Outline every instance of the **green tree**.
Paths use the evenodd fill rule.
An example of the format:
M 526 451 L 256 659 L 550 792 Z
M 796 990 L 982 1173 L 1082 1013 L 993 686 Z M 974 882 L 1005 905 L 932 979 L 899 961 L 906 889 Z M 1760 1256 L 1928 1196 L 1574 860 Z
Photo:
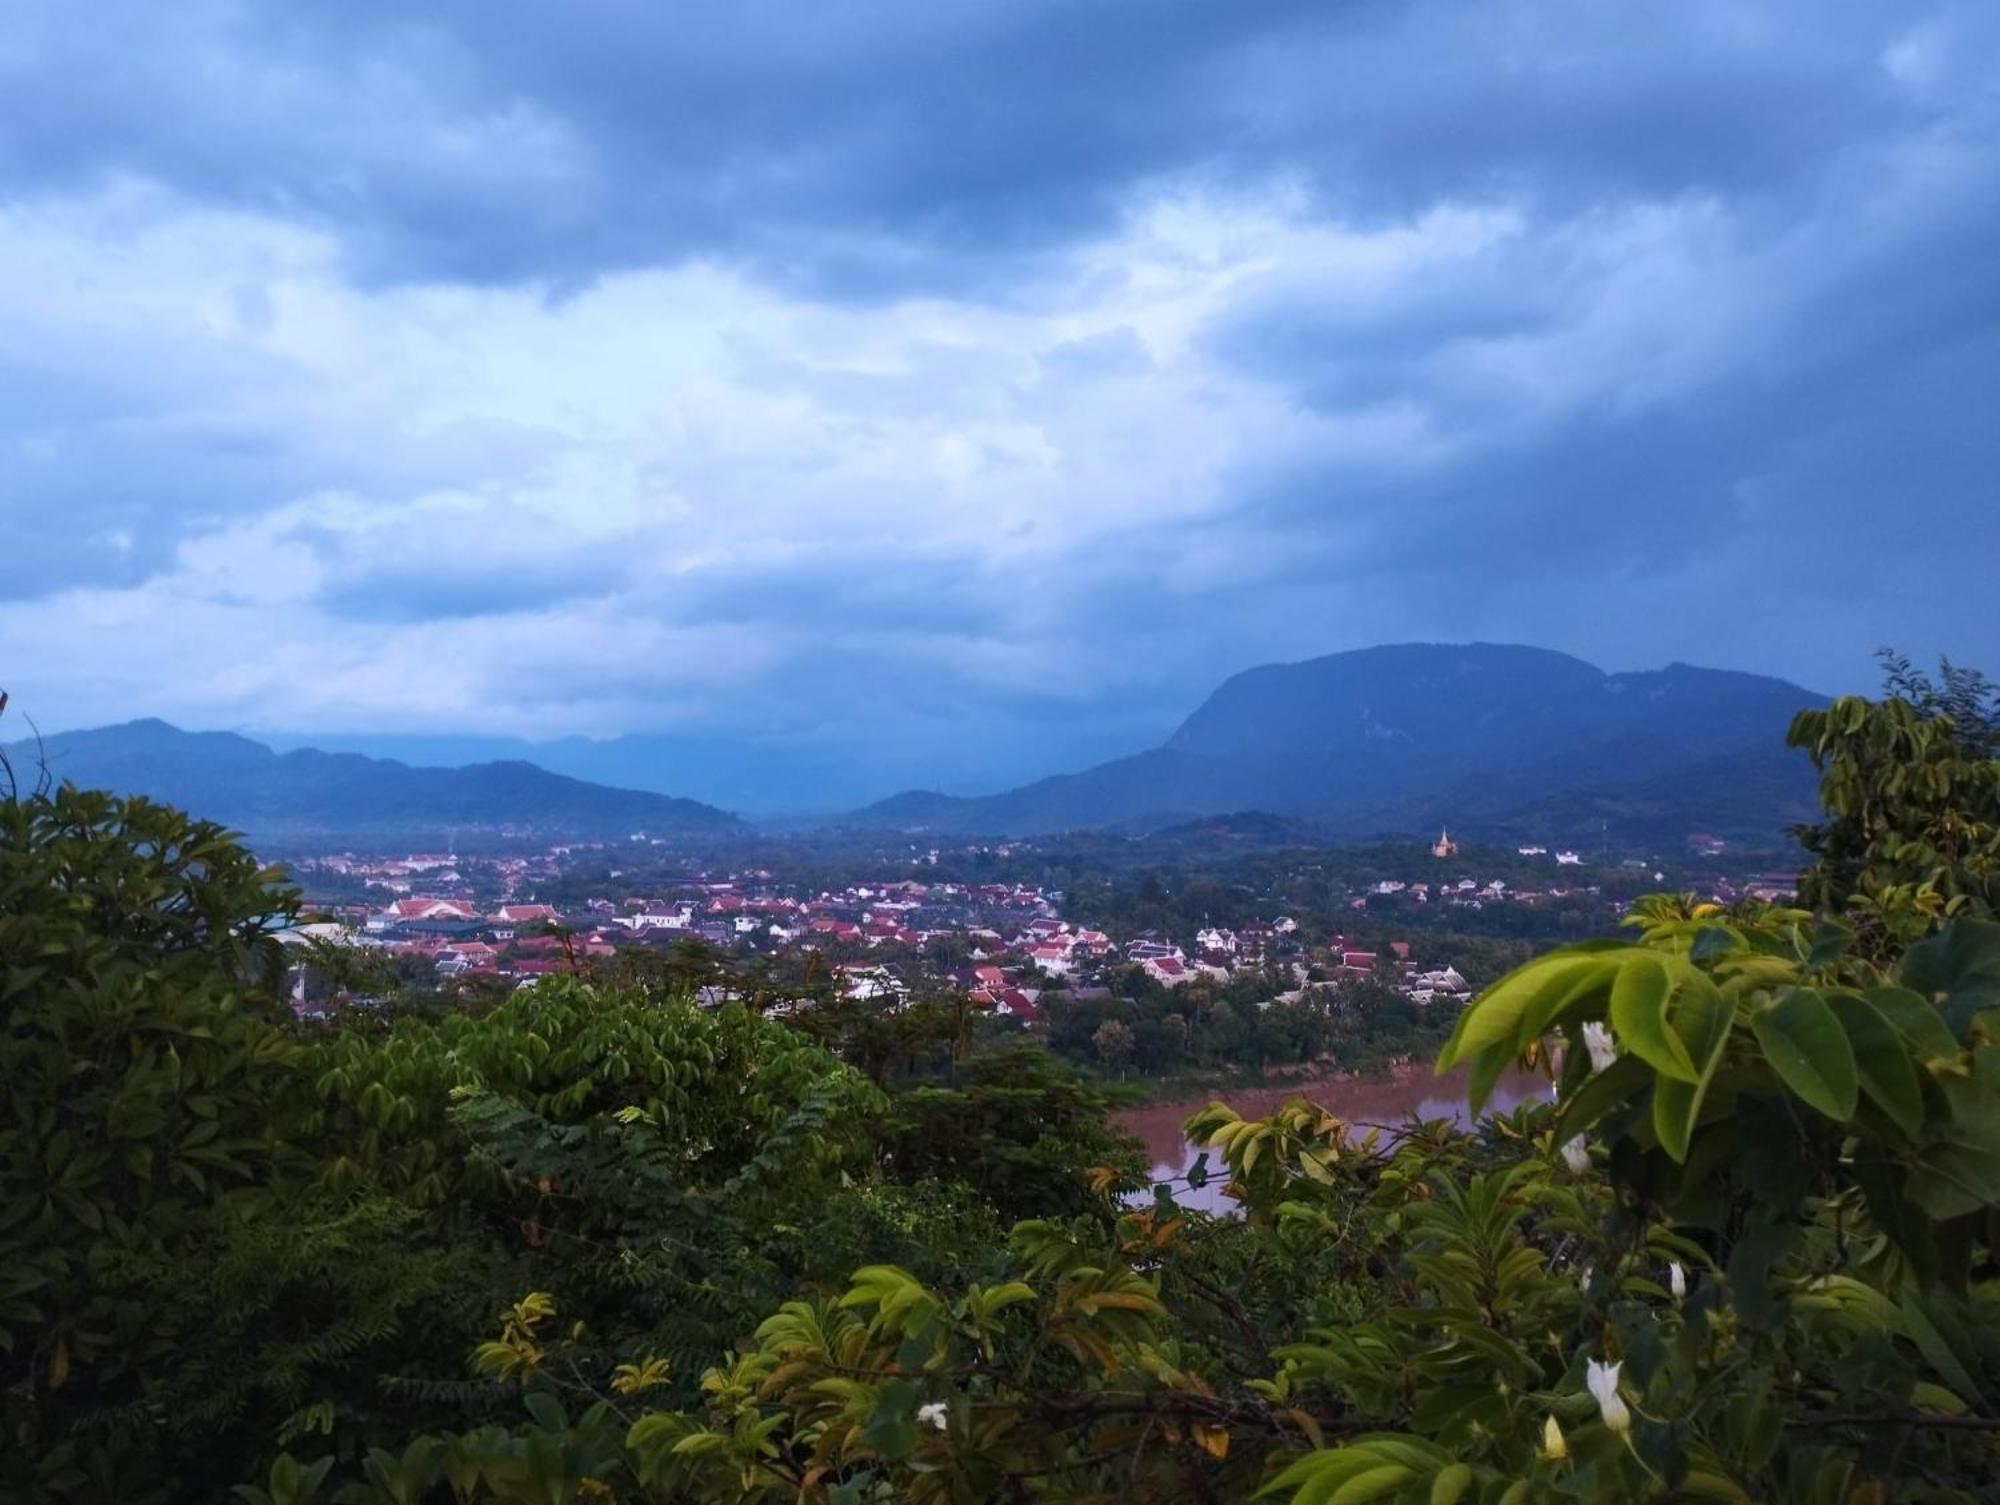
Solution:
M 155 1379 L 180 1361 L 188 1333 L 179 1298 L 230 1242 L 232 1221 L 256 1192 L 284 1175 L 295 1154 L 285 1135 L 281 1108 L 297 1099 L 301 1050 L 287 1039 L 274 987 L 284 969 L 273 931 L 296 917 L 297 899 L 219 829 L 162 806 L 62 787 L 49 796 L 0 801 L 0 1064 L 7 1105 L 0 1122 L 0 1400 L 5 1404 L 0 1489 L 109 1488 L 148 1434 L 147 1397 Z
M 843 1294 L 789 1300 L 707 1375 L 701 1405 L 641 1414 L 600 1463 L 612 1492 L 705 1500 L 1282 1499 L 1301 1505 L 1336 1502 L 1975 1501 L 2000 1477 L 2000 1316 L 1992 1239 L 2000 1198 L 2000 927 L 1961 902 L 1906 944 L 1902 927 L 1880 926 L 1863 946 L 1839 914 L 1748 904 L 1731 909 L 1663 896 L 1635 906 L 1628 936 L 1564 948 L 1504 976 L 1461 1016 L 1438 1064 L 1468 1071 L 1475 1107 L 1513 1066 L 1552 1070 L 1562 1095 L 1464 1133 L 1437 1122 L 1364 1137 L 1304 1101 L 1251 1121 L 1216 1103 L 1185 1126 L 1209 1151 L 1187 1174 L 1191 1190 L 1222 1176 L 1241 1217 L 1207 1219 L 1163 1184 L 1148 1207 L 1117 1207 L 1115 1173 L 1097 1176 L 1098 1214 L 1018 1224 L 1003 1262 L 943 1283 L 885 1264 L 858 1269 Z M 1923 865 L 1935 893 L 1964 896 L 1978 875 L 1979 851 L 1943 845 Z M 1884 857 L 1925 836 L 1935 808 L 1888 803 Z
M 1097 1202 L 1078 1173 L 1083 1168 L 1108 1164 L 1120 1171 L 1122 1180 L 1135 1180 L 1140 1169 L 1134 1141 L 1108 1128 L 1106 1096 L 1044 1050 L 1017 1044 L 971 1058 L 950 1087 L 921 1085 L 891 1097 L 881 1150 L 897 1178 L 914 1182 L 962 1180 L 1007 1222 L 1034 1215 L 1077 1215 Z
M 1122 1070 L 1124 1064 L 1130 1057 L 1134 1042 L 1133 1032 L 1129 1026 L 1113 1018 L 1102 1023 L 1093 1034 L 1093 1044 L 1099 1058 L 1107 1067 Z
M 1626 933 L 1563 948 L 1503 976 L 1458 1018 L 1438 1065 L 1466 1071 L 1475 1108 L 1510 1068 L 1549 1071 L 1561 1096 L 1461 1130 L 1441 1121 L 1359 1132 L 1303 1099 L 1256 1120 L 1216 1102 L 1184 1125 L 1206 1153 L 1138 1204 L 1095 1095 L 1028 1054 L 963 1061 L 956 1084 L 891 1093 L 774 1018 L 576 977 L 525 989 L 480 1018 L 401 1016 L 374 1030 L 299 1031 L 276 1004 L 269 926 L 287 903 L 230 842 L 143 806 L 26 800 L 9 810 L 2 929 L 10 1093 L 0 1190 L 35 1231 L 6 1249 L 27 1278 L 4 1288 L 6 1436 L 0 1493 L 19 1500 L 208 1499 L 375 1502 L 1197 1500 L 1564 1505 L 1576 1501 L 1968 1502 L 1990 1497 L 2000 1470 L 2000 926 L 1983 912 L 1987 849 L 1950 833 L 1987 817 L 1932 788 L 1985 789 L 1950 724 L 1899 701 L 1828 711 L 1811 744 L 1856 800 L 1829 804 L 1818 910 L 1654 896 L 1633 906 Z M 1197 1013 L 1197 1033 L 1266 1027 L 1211 991 L 1062 1009 L 1107 1064 L 1129 1058 L 1149 1006 Z M 114 1133 L 131 1093 L 158 1110 L 145 1158 Z
M 1884 697 L 1908 702 L 1922 718 L 1949 720 L 1955 737 L 1971 756 L 1989 758 L 2000 757 L 2000 686 L 1979 670 L 1953 664 L 1948 657 L 1941 660 L 1937 679 L 1915 668 L 1907 657 L 1885 648 L 1877 653 L 1884 670 Z
M 273 936 L 297 918 L 299 897 L 223 832 L 158 805 L 66 790 L 0 802 L 0 1062 L 7 1088 L 0 1157 L 0 1501 L 215 1500 L 239 1482 L 271 1499 L 311 1499 L 330 1469 L 287 1462 L 280 1449 L 326 1450 L 364 1498 L 417 1498 L 476 1453 L 490 1482 L 533 1475 L 524 1455 L 542 1444 L 481 1431 L 511 1398 L 504 1374 L 466 1378 L 464 1355 L 523 1289 L 547 1289 L 563 1302 L 568 1360 L 579 1374 L 655 1355 L 665 1396 L 692 1404 L 706 1363 L 793 1290 L 835 1288 L 855 1266 L 885 1259 L 936 1279 L 999 1249 L 994 1204 L 1091 1206 L 1080 1171 L 1123 1150 L 1104 1125 L 1102 1099 L 1038 1056 L 970 1063 L 958 1090 L 909 1097 L 901 1114 L 862 1076 L 779 1021 L 735 1003 L 698 1009 L 665 978 L 554 978 L 468 1013 L 392 1005 L 301 1025 L 283 1004 L 287 956 Z M 953 1009 L 924 1015 L 948 1052 Z M 435 1431 L 459 1438 L 451 1447 L 409 1440 Z
M 2000 761 L 1984 750 L 1984 737 L 1968 740 L 1955 721 L 1897 697 L 1874 703 L 1851 697 L 1799 714 L 1788 735 L 1792 744 L 1806 749 L 1821 772 L 1822 822 L 1797 833 L 1812 862 L 1800 880 L 1800 900 L 1814 910 L 1844 914 L 1859 927 L 1862 950 L 1886 957 L 1953 916 L 1991 916 L 2000 897 Z

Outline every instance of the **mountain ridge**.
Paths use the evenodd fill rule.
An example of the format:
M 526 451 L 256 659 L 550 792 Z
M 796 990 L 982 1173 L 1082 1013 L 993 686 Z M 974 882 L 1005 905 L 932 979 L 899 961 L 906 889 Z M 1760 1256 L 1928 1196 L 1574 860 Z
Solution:
M 1468 820 L 1491 832 L 1610 825 L 1610 811 L 1629 811 L 1631 834 L 1656 839 L 1673 827 L 1771 839 L 1811 811 L 1814 780 L 1806 761 L 1784 749 L 1783 734 L 1795 712 L 1826 698 L 1773 677 L 1674 662 L 1663 668 L 1609 673 L 1570 655 L 1520 644 L 1390 644 L 1241 671 L 1222 682 L 1158 747 L 990 795 L 969 797 L 906 791 L 853 813 L 847 823 L 982 834 L 1033 835 L 1088 827 L 1149 826 L 1252 809 L 1314 820 L 1348 834 L 1407 833 Z M 1761 791 L 1753 802 L 1730 796 L 1738 783 Z
M 54 778 L 167 801 L 257 839 L 280 840 L 543 834 L 553 837 L 608 838 L 634 834 L 718 837 L 744 833 L 749 827 L 732 814 L 690 799 L 588 783 L 515 759 L 451 768 L 424 767 L 352 753 L 300 748 L 281 753 L 236 732 L 186 731 L 156 717 L 14 743 L 7 749 L 22 773 L 44 758 Z
M 1695 833 L 1768 841 L 1813 813 L 1816 781 L 1806 760 L 1783 746 L 1792 715 L 1826 698 L 1774 677 L 1684 664 L 1611 674 L 1571 655 L 1516 644 L 1392 644 L 1244 670 L 1223 680 L 1157 746 L 983 796 L 907 790 L 816 825 L 986 836 L 1041 835 L 1084 829 L 1151 830 L 1225 815 L 1268 814 L 1352 838 L 1433 832 L 1442 824 L 1479 839 L 1573 839 L 1611 832 L 1653 843 Z M 359 839 L 488 833 L 587 837 L 743 835 L 751 827 L 723 809 L 679 796 L 597 783 L 510 758 L 440 768 L 304 746 L 280 752 L 239 732 L 187 732 L 155 717 L 52 736 L 41 744 L 57 777 L 168 800 L 262 839 Z M 33 742 L 13 744 L 16 762 L 33 760 Z M 785 786 L 805 808 L 812 791 Z

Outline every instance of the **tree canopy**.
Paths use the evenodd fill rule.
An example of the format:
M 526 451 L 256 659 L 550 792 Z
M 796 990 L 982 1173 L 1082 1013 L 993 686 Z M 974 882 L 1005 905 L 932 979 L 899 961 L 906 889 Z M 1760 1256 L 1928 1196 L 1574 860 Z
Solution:
M 2000 764 L 1942 708 L 1895 696 L 1802 715 L 1793 735 L 1821 768 L 1825 809 L 1797 907 L 1655 896 L 1633 905 L 1624 935 L 1559 948 L 1504 975 L 1467 1008 L 1439 1056 L 1479 1103 L 1509 1068 L 1547 1072 L 1558 1096 L 1463 1130 L 1437 1122 L 1362 1129 L 1303 1098 L 1258 1121 L 1214 1103 L 1186 1126 L 1208 1152 L 1179 1180 L 1145 1187 L 1094 1091 L 1045 1053 L 955 1059 L 930 1083 L 857 1068 L 880 1048 L 821 1021 L 816 1039 L 741 1002 L 702 1010 L 664 980 L 545 980 L 483 1013 L 293 1022 L 274 939 L 297 901 L 223 833 L 157 806 L 61 789 L 0 804 L 0 1063 L 9 1091 L 0 1131 L 0 1500 L 350 1502 L 1243 1500 L 1291 1502 L 1780 1501 L 1801 1505 L 1993 1499 L 2000 1464 L 2000 925 L 1993 912 Z M 1229 1213 L 1197 1205 L 1219 1182 Z

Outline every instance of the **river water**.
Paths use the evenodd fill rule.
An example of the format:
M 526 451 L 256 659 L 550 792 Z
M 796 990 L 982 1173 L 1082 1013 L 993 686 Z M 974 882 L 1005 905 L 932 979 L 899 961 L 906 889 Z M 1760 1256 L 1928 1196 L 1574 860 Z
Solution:
M 1385 1076 L 1316 1079 L 1254 1088 L 1223 1088 L 1210 1095 L 1151 1104 L 1117 1113 L 1115 1121 L 1142 1141 L 1156 1181 L 1182 1176 L 1202 1151 L 1183 1137 L 1180 1127 L 1187 1117 L 1217 1097 L 1247 1119 L 1266 1117 L 1294 1098 L 1304 1098 L 1354 1125 L 1399 1125 L 1412 1114 L 1424 1118 L 1447 1118 L 1469 1125 L 1463 1071 L 1437 1077 L 1426 1067 L 1410 1067 Z M 1485 1111 L 1506 1114 L 1530 1099 L 1553 1100 L 1552 1086 L 1545 1078 L 1518 1071 L 1501 1078 Z M 1226 1171 L 1198 1191 L 1176 1187 L 1177 1202 L 1214 1212 L 1232 1210 L 1235 1204 L 1220 1195 Z M 1219 1159 L 1211 1155 L 1210 1172 L 1222 1170 Z

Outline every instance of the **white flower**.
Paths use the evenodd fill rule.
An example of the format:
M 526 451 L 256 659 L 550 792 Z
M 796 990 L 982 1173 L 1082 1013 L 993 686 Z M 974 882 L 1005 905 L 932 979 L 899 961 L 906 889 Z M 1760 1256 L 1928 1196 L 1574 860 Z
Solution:
M 1630 1412 L 1618 1394 L 1619 1377 L 1623 1362 L 1605 1363 L 1590 1359 L 1587 1369 L 1587 1389 L 1597 1401 L 1603 1423 L 1614 1433 L 1623 1438 L 1629 1431 L 1631 1422 Z
M 1565 1165 L 1572 1174 L 1579 1176 L 1586 1174 L 1590 1167 L 1590 1161 L 1587 1139 L 1580 1135 L 1569 1139 L 1562 1147 L 1561 1153 Z
M 1594 1268 L 1591 1264 L 1585 1264 L 1581 1269 L 1578 1276 L 1579 1291 L 1587 1296 L 1589 1287 L 1593 1278 Z
M 1593 1071 L 1603 1071 L 1612 1065 L 1617 1057 L 1617 1048 L 1609 1028 L 1601 1022 L 1593 1021 L 1584 1025 L 1582 1029 L 1583 1039 L 1589 1054 Z
M 1551 1415 L 1546 1418 L 1543 1436 L 1542 1457 L 1552 1461 L 1559 1461 L 1567 1458 L 1568 1454 L 1565 1438 L 1555 1417 Z
M 1670 1291 L 1676 1301 L 1684 1300 L 1687 1289 L 1685 1273 L 1681 1263 L 1677 1262 L 1669 1262 L 1668 1269 Z
M 932 1402 L 921 1406 L 917 1412 L 917 1421 L 930 1425 L 940 1431 L 948 1431 L 948 1406 L 942 1402 Z

